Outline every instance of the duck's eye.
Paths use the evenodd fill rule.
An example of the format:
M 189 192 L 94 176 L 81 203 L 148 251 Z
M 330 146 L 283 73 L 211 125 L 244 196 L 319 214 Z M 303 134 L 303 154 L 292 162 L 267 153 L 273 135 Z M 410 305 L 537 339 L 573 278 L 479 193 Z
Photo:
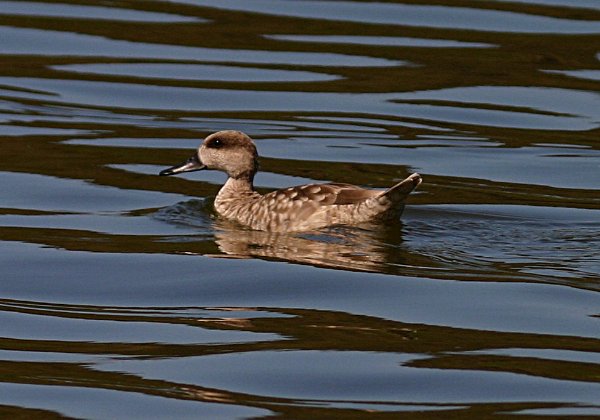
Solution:
M 219 148 L 223 146 L 223 144 L 222 140 L 218 139 L 214 139 L 211 143 L 210 141 L 209 147 Z

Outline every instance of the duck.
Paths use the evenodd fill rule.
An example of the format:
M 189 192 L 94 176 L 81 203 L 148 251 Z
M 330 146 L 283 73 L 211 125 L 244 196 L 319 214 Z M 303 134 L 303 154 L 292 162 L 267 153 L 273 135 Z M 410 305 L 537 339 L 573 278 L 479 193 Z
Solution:
M 355 225 L 368 222 L 384 222 L 399 218 L 403 211 L 406 197 L 422 183 L 422 177 L 417 173 L 413 173 L 405 179 L 385 190 L 368 189 L 345 183 L 315 183 L 290 187 L 262 194 L 255 190 L 253 181 L 258 169 L 258 153 L 254 142 L 245 132 L 226 130 L 213 133 L 205 137 L 195 154 L 183 163 L 167 168 L 159 172 L 160 177 L 207 169 L 223 171 L 229 176 L 214 200 L 214 209 L 220 217 L 233 221 L 253 230 L 276 232 L 290 232 L 309 231 L 337 225 Z

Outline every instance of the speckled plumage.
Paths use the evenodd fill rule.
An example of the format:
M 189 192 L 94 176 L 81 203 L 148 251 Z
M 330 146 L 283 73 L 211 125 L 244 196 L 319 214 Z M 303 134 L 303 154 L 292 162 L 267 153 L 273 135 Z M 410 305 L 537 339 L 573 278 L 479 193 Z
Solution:
M 336 183 L 322 184 L 308 184 L 279 190 L 263 195 L 254 190 L 253 179 L 258 168 L 256 148 L 249 136 L 237 131 L 221 131 L 208 136 L 199 148 L 197 154 L 184 163 L 162 171 L 160 175 L 171 175 L 183 172 L 204 169 L 214 169 L 226 172 L 230 176 L 215 198 L 214 206 L 218 214 L 227 219 L 234 220 L 253 229 L 278 232 L 299 231 L 310 230 L 332 225 L 360 223 L 395 218 L 399 217 L 404 207 L 404 200 L 421 182 L 421 177 L 415 173 L 389 189 L 382 191 L 365 189 L 349 184 Z

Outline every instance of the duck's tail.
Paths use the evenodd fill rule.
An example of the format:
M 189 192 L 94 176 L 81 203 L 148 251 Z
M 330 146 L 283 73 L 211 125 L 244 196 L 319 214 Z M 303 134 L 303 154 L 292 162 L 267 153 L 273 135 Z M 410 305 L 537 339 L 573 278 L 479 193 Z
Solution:
M 397 184 L 386 190 L 381 193 L 377 198 L 385 198 L 389 199 L 393 203 L 400 203 L 404 201 L 408 195 L 422 183 L 422 177 L 417 173 L 413 173 L 405 179 Z

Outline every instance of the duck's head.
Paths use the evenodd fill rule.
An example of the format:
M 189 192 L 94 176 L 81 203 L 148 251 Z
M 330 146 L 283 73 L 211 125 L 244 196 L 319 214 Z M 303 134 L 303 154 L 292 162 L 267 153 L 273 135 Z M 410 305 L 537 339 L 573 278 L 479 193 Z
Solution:
M 193 156 L 181 164 L 163 170 L 158 174 L 163 176 L 207 169 L 213 169 L 225 172 L 232 178 L 242 178 L 246 177 L 252 179 L 258 168 L 258 157 L 256 148 L 251 138 L 242 132 L 229 130 L 214 133 L 206 137 L 201 145 Z

